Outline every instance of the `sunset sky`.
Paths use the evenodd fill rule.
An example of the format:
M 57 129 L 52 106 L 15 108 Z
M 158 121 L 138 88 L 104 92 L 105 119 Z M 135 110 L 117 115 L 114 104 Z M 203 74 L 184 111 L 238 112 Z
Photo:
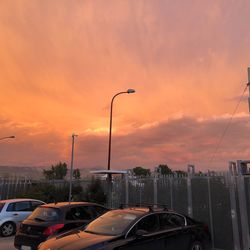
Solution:
M 247 103 L 248 89 L 216 153 L 216 147 L 248 82 L 247 69 L 250 65 L 250 37 L 249 20 L 250 0 L 209 0 L 205 1 L 193 0 L 188 1 L 178 0 L 52 0 L 0 0 L 0 137 L 15 135 L 15 139 L 0 140 L 0 165 L 25 166 L 49 166 L 63 160 L 70 165 L 71 149 L 71 136 L 73 132 L 79 135 L 75 142 L 75 159 L 74 166 L 80 168 L 107 168 L 107 162 L 110 103 L 113 95 L 129 88 L 135 89 L 137 93 L 120 95 L 115 99 L 113 114 L 112 156 L 111 169 L 125 169 L 140 166 L 152 169 L 160 164 L 167 164 L 173 169 L 185 170 L 188 164 L 194 164 L 200 171 L 227 169 L 228 160 L 250 159 L 250 117 Z

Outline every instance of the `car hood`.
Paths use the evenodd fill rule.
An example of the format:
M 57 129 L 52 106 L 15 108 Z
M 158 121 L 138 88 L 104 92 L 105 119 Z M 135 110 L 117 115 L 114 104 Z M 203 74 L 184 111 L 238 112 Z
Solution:
M 87 249 L 87 248 L 92 250 L 99 249 L 101 250 L 108 242 L 109 241 L 114 239 L 118 237 L 119 236 L 112 236 L 98 235 L 85 232 L 79 232 L 81 233 L 76 233 L 68 235 L 63 237 L 61 236 L 52 238 L 43 243 L 39 246 L 39 250 L 80 250 Z

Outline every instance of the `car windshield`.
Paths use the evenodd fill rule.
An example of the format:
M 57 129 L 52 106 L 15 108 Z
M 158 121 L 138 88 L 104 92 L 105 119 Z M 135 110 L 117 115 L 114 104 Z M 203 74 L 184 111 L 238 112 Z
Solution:
M 135 213 L 124 211 L 118 210 L 110 211 L 101 216 L 92 222 L 86 227 L 84 231 L 86 232 L 104 235 L 113 235 L 113 236 L 122 234 L 128 226 L 140 216 L 140 215 Z
M 60 211 L 60 210 L 56 208 L 44 207 L 39 207 L 34 210 L 34 211 L 28 218 L 29 220 L 46 221 L 57 221 L 59 219 Z
M 1 202 L 0 203 L 0 213 L 2 209 L 4 207 L 5 203 Z

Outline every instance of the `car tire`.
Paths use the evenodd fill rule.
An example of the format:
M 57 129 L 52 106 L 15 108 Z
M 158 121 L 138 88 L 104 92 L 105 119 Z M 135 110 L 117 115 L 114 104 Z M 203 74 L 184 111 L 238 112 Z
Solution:
M 194 241 L 191 245 L 189 249 L 190 250 L 204 250 L 204 248 L 201 242 L 197 241 Z
M 6 237 L 13 235 L 15 233 L 16 227 L 14 223 L 12 222 L 5 222 L 0 228 L 0 232 L 1 236 Z

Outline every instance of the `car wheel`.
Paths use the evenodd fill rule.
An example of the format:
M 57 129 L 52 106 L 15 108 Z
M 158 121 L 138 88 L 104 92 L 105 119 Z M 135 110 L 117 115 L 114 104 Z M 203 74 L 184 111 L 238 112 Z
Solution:
M 13 235 L 15 231 L 15 224 L 11 222 L 5 222 L 1 227 L 0 229 L 1 235 L 5 237 Z
M 188 249 L 193 250 L 204 250 L 202 243 L 198 241 L 196 241 L 192 243 L 190 248 Z

